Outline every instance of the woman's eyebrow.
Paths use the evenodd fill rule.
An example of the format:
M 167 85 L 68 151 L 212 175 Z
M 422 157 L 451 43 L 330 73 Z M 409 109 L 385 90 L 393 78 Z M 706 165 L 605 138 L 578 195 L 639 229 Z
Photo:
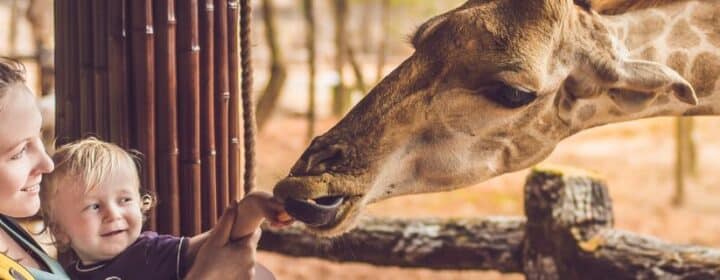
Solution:
M 4 147 L 0 149 L 0 154 L 4 154 L 2 155 L 9 153 L 18 147 L 30 141 L 31 138 L 29 137 L 27 138 L 22 140 L 17 144 L 8 147 Z

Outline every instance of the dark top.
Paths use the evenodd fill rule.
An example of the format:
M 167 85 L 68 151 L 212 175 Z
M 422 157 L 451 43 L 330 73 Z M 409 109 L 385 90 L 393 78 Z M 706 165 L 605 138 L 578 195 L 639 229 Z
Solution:
M 35 280 L 67 280 L 69 279 L 63 270 L 61 265 L 56 261 L 47 255 L 44 251 L 36 242 L 33 238 L 11 219 L 0 214 L 0 229 L 7 233 L 22 247 L 41 265 L 45 266 L 45 270 L 41 270 L 32 268 L 25 268 Z M 13 265 L 23 267 L 19 264 L 15 263 L 10 265 L 10 271 Z M 11 271 L 10 274 L 13 275 Z
M 121 280 L 130 279 L 181 279 L 187 267 L 183 262 L 182 257 L 187 249 L 189 240 L 185 238 L 166 235 L 159 235 L 155 232 L 143 232 L 135 242 L 119 255 L 107 261 L 87 266 L 82 265 L 79 261 L 72 262 L 66 269 L 71 278 L 80 280 L 89 279 Z

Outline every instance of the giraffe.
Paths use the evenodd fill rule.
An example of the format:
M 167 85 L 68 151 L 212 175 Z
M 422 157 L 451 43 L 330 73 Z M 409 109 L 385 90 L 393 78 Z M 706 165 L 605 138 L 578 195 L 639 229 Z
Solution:
M 390 197 L 418 193 L 447 191 L 472 185 L 502 174 L 532 166 L 547 157 L 559 141 L 580 131 L 602 125 L 656 116 L 720 114 L 720 1 L 635 1 L 637 5 L 618 7 L 607 5 L 602 8 L 621 14 L 606 17 L 571 0 L 471 0 L 457 8 L 432 18 L 420 26 L 411 39 L 415 52 L 389 74 L 335 126 L 314 140 L 291 169 L 288 176 L 275 185 L 274 194 L 284 201 L 291 215 L 306 223 L 311 231 L 322 236 L 338 235 L 352 228 L 364 206 Z

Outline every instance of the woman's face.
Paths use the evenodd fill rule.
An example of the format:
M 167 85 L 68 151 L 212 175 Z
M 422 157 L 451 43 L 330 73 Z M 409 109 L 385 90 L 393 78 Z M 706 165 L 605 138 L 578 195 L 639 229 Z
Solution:
M 40 205 L 39 194 L 39 185 L 42 178 L 42 174 L 50 172 L 54 167 L 52 162 L 46 153 L 40 137 L 41 133 L 41 116 L 35 102 L 35 98 L 25 85 L 21 83 L 16 83 L 5 89 L 6 93 L 0 100 L 0 214 L 15 217 L 26 217 L 36 214 Z

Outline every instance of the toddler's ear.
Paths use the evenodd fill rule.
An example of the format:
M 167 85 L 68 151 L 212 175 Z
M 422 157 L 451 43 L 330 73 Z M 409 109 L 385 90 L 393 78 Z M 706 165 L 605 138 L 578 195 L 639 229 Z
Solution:
M 148 194 L 145 194 L 141 196 L 141 210 L 144 212 L 146 212 L 150 210 L 155 205 L 156 201 L 154 197 L 152 195 Z

